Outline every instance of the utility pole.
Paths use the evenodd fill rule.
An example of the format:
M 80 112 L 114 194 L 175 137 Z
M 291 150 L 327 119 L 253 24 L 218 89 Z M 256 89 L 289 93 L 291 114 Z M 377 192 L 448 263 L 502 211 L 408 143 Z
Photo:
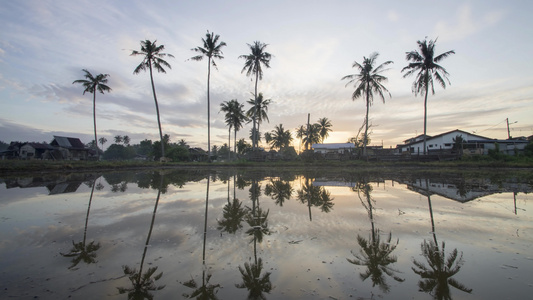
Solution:
M 510 139 L 510 135 L 509 122 L 508 118 L 506 118 L 507 125 L 508 139 Z

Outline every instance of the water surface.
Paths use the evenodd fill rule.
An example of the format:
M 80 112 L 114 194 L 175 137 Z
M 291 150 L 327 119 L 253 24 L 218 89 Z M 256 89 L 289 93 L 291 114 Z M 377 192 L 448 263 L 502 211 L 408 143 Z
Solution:
M 166 170 L 160 171 L 29 177 L 4 179 L 0 189 L 0 299 L 127 299 L 134 296 L 161 299 L 330 299 L 527 299 L 533 291 L 533 214 L 531 185 L 518 178 L 501 179 L 473 178 L 367 176 L 363 174 L 347 176 L 305 175 L 287 172 L 274 176 L 251 172 Z

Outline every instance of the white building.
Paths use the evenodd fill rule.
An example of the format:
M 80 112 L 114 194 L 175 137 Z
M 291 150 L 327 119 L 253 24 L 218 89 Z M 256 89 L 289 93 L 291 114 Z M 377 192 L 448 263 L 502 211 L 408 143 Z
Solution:
M 312 149 L 313 149 L 315 153 L 328 154 L 332 153 L 341 154 L 349 153 L 354 150 L 355 150 L 355 145 L 352 143 L 328 143 L 326 144 L 312 144 Z
M 510 140 L 498 140 L 473 134 L 457 129 L 452 131 L 447 132 L 431 137 L 426 135 L 426 141 L 427 153 L 436 152 L 439 150 L 449 150 L 454 149 L 454 145 L 458 137 L 462 138 L 462 145 L 463 153 L 468 154 L 474 154 L 487 155 L 489 150 L 499 148 L 499 151 L 505 154 L 512 155 L 523 151 L 528 142 L 527 140 L 516 139 Z M 422 135 L 406 140 L 404 144 L 396 146 L 400 153 L 423 154 L 423 135 Z

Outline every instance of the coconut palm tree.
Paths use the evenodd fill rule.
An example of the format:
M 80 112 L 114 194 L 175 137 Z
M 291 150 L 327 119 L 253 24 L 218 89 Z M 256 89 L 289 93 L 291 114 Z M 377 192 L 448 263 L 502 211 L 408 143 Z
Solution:
M 289 146 L 293 139 L 289 130 L 284 129 L 282 124 L 278 124 L 280 125 L 276 125 L 275 129 L 270 133 L 271 139 L 270 143 L 273 149 L 274 148 L 278 148 L 280 151 L 283 147 L 284 148 Z
M 319 125 L 319 134 L 321 138 L 321 142 L 323 143 L 325 139 L 329 136 L 329 132 L 332 131 L 331 126 L 332 128 L 332 124 L 331 122 L 328 118 L 324 117 L 319 119 L 317 124 Z
M 307 132 L 306 127 L 307 126 L 301 125 L 297 128 L 296 129 L 296 138 L 300 139 L 300 143 L 299 148 L 303 142 L 303 138 L 305 137 Z M 300 149 L 299 150 L 300 152 Z
M 100 143 L 102 147 L 102 151 L 104 147 L 104 145 L 107 141 L 108 140 L 104 137 L 100 137 L 99 140 Z
M 282 207 L 285 201 L 290 199 L 294 190 L 291 185 L 289 181 L 283 181 L 280 179 L 276 180 L 270 179 L 270 181 L 265 187 L 264 191 L 265 195 L 269 196 L 274 200 L 276 204 Z
M 269 123 L 268 114 L 268 107 L 271 103 L 271 99 L 264 99 L 263 93 L 259 93 L 255 100 L 251 98 L 248 102 L 251 106 L 247 113 L 246 112 L 247 117 L 254 119 L 255 117 L 255 122 L 257 125 L 257 132 L 260 132 L 260 125 L 264 119 Z M 255 141 L 257 147 L 257 142 L 261 139 L 257 135 Z
M 94 142 L 95 149 L 98 154 L 97 137 L 96 114 L 95 108 L 96 106 L 96 93 L 97 91 L 103 94 L 106 92 L 110 92 L 111 88 L 107 85 L 109 74 L 98 74 L 97 76 L 93 76 L 88 70 L 82 69 L 83 72 L 85 72 L 84 79 L 75 80 L 72 84 L 78 83 L 82 84 L 84 88 L 83 94 L 88 92 L 93 94 L 93 112 L 94 132 L 95 144 Z
M 210 149 L 210 81 L 211 65 L 217 70 L 217 66 L 214 59 L 223 59 L 222 47 L 226 46 L 226 43 L 222 41 L 219 41 L 220 36 L 213 33 L 207 32 L 205 38 L 202 38 L 202 46 L 191 49 L 191 50 L 200 54 L 191 58 L 191 59 L 197 61 L 201 61 L 205 57 L 207 57 L 208 63 L 207 86 L 207 105 L 208 127 L 208 149 Z M 210 161 L 210 150 L 208 150 L 209 163 Z
M 236 153 L 236 136 L 237 132 L 243 127 L 243 122 L 247 120 L 243 107 L 244 105 L 240 103 L 235 99 L 231 99 L 233 100 L 223 102 L 221 105 L 221 111 L 226 113 L 225 117 L 225 121 L 229 128 L 229 130 L 234 129 L 234 153 Z
M 418 47 L 420 49 L 414 51 L 406 52 L 406 59 L 410 63 L 400 71 L 406 73 L 402 76 L 405 78 L 416 73 L 416 78 L 412 86 L 412 90 L 415 95 L 422 94 L 424 95 L 424 132 L 423 143 L 424 149 L 423 153 L 426 154 L 427 149 L 426 144 L 427 114 L 427 101 L 429 89 L 431 88 L 432 94 L 435 94 L 434 85 L 434 80 L 444 88 L 446 88 L 446 82 L 450 83 L 448 78 L 449 74 L 444 67 L 438 64 L 442 60 L 455 53 L 454 50 L 448 51 L 438 55 L 435 55 L 435 46 L 437 39 L 428 41 L 425 39 L 422 41 L 417 41 Z
M 310 148 L 312 144 L 320 143 L 321 138 L 319 133 L 320 129 L 318 124 L 314 123 L 316 124 L 310 124 L 307 129 L 305 135 L 303 139 L 304 146 L 306 150 Z
M 368 118 L 369 114 L 369 109 L 373 102 L 374 93 L 377 93 L 382 99 L 384 104 L 385 102 L 384 92 L 388 93 L 390 98 L 392 96 L 383 84 L 388 78 L 380 74 L 386 70 L 386 66 L 393 63 L 392 61 L 387 61 L 376 67 L 375 66 L 379 53 L 375 52 L 368 57 L 363 57 L 363 62 L 361 64 L 355 61 L 352 66 L 360 72 L 355 74 L 345 76 L 340 80 L 348 80 L 346 86 L 349 84 L 354 83 L 355 90 L 352 95 L 352 100 L 355 100 L 360 97 L 364 97 L 366 104 L 365 124 L 366 124 L 364 137 L 367 137 L 369 122 Z M 363 155 L 366 155 L 366 151 L 367 141 L 365 140 L 363 151 Z
M 263 70 L 262 66 L 270 69 L 270 62 L 272 55 L 264 50 L 269 45 L 258 41 L 255 41 L 252 45 L 248 44 L 251 53 L 246 55 L 238 56 L 241 58 L 245 59 L 245 63 L 241 73 L 246 72 L 246 76 L 255 75 L 254 101 L 258 101 L 258 95 L 257 90 L 258 80 L 261 80 L 263 76 Z M 257 115 L 254 114 L 252 118 L 253 124 L 253 133 L 255 130 L 257 119 Z M 252 147 L 254 151 L 257 144 L 257 136 L 253 141 Z
M 154 69 L 161 73 L 166 73 L 165 67 L 171 69 L 171 65 L 163 59 L 166 57 L 175 57 L 172 55 L 167 53 L 163 53 L 164 49 L 164 45 L 157 45 L 155 39 L 152 43 L 150 40 L 140 41 L 141 47 L 141 51 L 133 50 L 130 56 L 136 56 L 140 55 L 144 57 L 142 61 L 134 70 L 133 73 L 138 74 L 143 71 L 149 70 L 152 89 L 156 109 L 158 125 L 161 143 L 162 158 L 165 158 L 165 153 L 162 129 L 161 125 L 159 109 L 153 76 L 153 69 Z

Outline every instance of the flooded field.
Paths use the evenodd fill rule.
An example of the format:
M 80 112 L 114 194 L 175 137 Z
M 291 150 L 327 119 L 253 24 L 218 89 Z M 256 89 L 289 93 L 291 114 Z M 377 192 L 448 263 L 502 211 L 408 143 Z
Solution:
M 533 292 L 533 198 L 531 185 L 519 179 L 420 177 L 398 178 L 390 176 L 350 176 L 308 175 L 286 172 L 274 176 L 251 172 L 217 171 L 165 171 L 89 174 L 74 176 L 49 176 L 0 179 L 0 299 L 345 299 L 527 299 Z

